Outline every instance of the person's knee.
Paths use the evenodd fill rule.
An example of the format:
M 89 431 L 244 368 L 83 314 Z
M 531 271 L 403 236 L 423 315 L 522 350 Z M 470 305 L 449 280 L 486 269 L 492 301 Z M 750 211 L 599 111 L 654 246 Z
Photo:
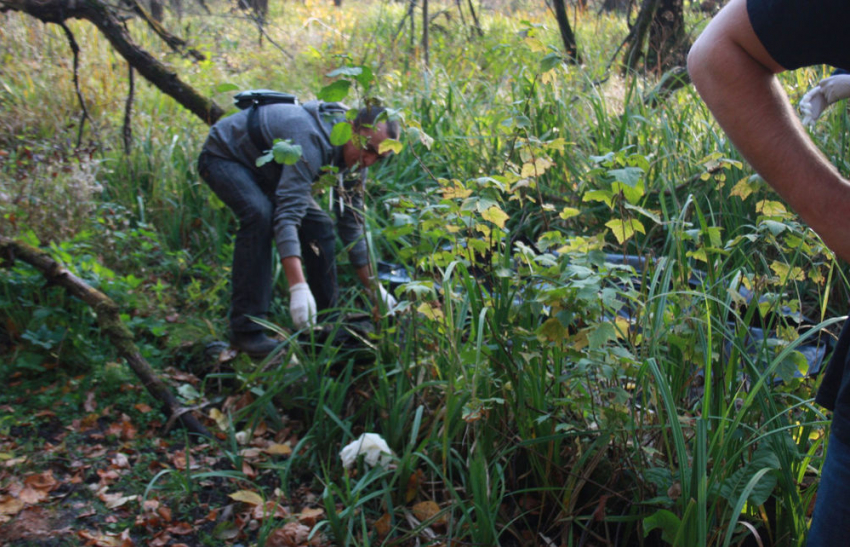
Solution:
M 271 226 L 273 218 L 273 208 L 271 202 L 267 200 L 266 201 L 254 200 L 239 211 L 238 216 L 241 226 Z

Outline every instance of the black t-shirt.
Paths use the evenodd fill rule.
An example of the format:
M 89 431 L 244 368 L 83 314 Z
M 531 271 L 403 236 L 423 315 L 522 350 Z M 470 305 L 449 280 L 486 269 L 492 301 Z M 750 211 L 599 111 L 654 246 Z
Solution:
M 850 3 L 846 0 L 747 0 L 747 9 L 751 23 L 759 39 L 776 62 L 788 70 L 819 64 L 826 64 L 850 70 L 850 48 L 847 41 L 847 33 L 850 26 Z
M 848 47 L 847 30 L 850 26 L 850 0 L 747 0 L 747 9 L 752 26 L 757 36 L 773 59 L 785 68 L 791 70 L 810 65 L 825 64 L 850 70 L 850 47 Z M 834 412 L 832 427 L 832 432 L 845 443 L 850 444 L 850 321 L 846 321 L 828 365 L 816 398 L 817 403 Z

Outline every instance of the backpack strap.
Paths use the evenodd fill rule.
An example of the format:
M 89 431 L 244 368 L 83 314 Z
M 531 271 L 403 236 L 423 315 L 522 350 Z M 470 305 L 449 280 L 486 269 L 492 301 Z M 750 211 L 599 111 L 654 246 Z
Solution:
M 291 94 L 264 89 L 250 90 L 241 92 L 234 96 L 234 104 L 241 109 L 250 109 L 248 116 L 248 132 L 253 144 L 260 152 L 264 152 L 269 148 L 260 128 L 259 113 L 259 107 L 268 104 L 298 104 L 297 96 Z
M 260 127 L 259 116 L 259 104 L 255 103 L 250 108 L 248 115 L 248 122 L 247 129 L 252 142 L 257 149 L 262 153 L 266 151 L 268 147 Z

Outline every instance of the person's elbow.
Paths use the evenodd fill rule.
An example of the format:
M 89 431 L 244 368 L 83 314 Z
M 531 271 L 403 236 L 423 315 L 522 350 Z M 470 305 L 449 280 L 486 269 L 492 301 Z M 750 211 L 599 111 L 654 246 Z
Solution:
M 715 65 L 717 58 L 712 51 L 717 43 L 707 40 L 704 36 L 700 36 L 691 47 L 687 57 L 687 67 L 690 78 L 697 90 L 702 94 L 702 90 L 705 82 L 713 78 L 713 74 L 716 69 Z

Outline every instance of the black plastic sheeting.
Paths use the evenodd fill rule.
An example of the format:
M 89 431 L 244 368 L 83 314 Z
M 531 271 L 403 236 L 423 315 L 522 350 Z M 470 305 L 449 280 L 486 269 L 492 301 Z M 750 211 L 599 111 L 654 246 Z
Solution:
M 822 335 L 813 337 L 814 341 L 798 345 L 795 349 L 803 355 L 808 363 L 807 376 L 816 376 L 823 367 L 827 356 L 831 353 L 834 343 L 833 336 Z M 386 262 L 378 262 L 378 279 L 389 284 L 392 289 L 413 281 L 403 266 Z M 645 269 L 647 262 L 645 257 L 633 255 L 605 254 L 605 262 L 612 264 L 620 264 L 630 266 L 639 273 Z M 745 351 L 751 356 L 755 356 L 762 344 L 766 343 L 766 334 L 764 329 L 757 327 L 749 327 L 747 336 L 744 341 Z M 798 330 L 813 327 L 815 322 L 785 306 L 778 310 L 779 315 L 798 325 Z M 701 286 L 705 273 L 695 271 L 690 280 L 690 285 L 695 288 Z M 752 303 L 754 293 L 741 286 L 737 291 L 748 305 Z M 631 312 L 625 306 L 617 314 L 631 320 Z M 725 347 L 726 356 L 731 355 L 733 349 L 732 342 L 727 340 Z M 729 329 L 734 332 L 736 324 L 729 322 Z M 797 371 L 794 376 L 803 377 L 803 374 Z M 772 338 L 772 333 L 767 331 L 767 339 Z M 765 301 L 764 296 L 759 302 Z

